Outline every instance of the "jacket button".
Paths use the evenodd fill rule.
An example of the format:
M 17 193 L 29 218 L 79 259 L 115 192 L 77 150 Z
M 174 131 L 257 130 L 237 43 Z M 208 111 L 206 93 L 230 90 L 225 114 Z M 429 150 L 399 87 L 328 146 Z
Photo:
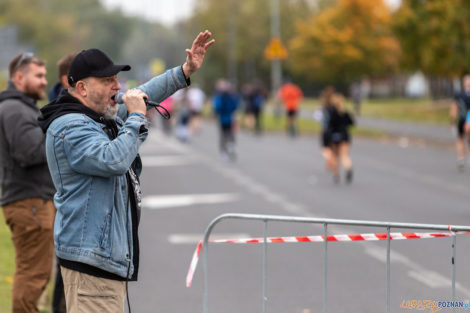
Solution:
M 129 254 L 126 254 L 126 258 L 129 259 Z
M 125 190 L 126 187 L 124 186 L 126 185 L 122 185 L 121 189 L 122 187 L 122 190 Z

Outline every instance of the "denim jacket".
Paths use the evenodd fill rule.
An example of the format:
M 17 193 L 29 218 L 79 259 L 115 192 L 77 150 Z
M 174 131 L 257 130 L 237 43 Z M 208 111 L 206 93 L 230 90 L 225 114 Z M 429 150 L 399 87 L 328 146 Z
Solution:
M 132 233 L 130 219 L 131 215 L 128 188 L 126 173 L 137 156 L 139 148 L 147 136 L 147 131 L 142 131 L 142 126 L 147 129 L 147 118 L 139 113 L 131 113 L 123 123 L 118 117 L 118 136 L 112 141 L 103 129 L 103 124 L 97 122 L 84 114 L 70 113 L 56 118 L 48 127 L 46 137 L 46 151 L 49 168 L 57 191 L 54 200 L 57 211 L 54 228 L 54 239 L 57 257 L 64 259 L 87 264 L 125 278 L 129 269 L 129 279 L 134 271 L 133 258 Z M 150 100 L 160 102 L 178 90 L 188 85 L 180 67 L 176 67 L 138 87 L 148 95 Z

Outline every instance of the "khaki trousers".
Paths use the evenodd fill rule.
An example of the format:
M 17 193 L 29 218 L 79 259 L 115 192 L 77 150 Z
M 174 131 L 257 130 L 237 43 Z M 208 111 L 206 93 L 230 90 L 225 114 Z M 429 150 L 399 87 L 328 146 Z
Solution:
M 66 301 L 67 313 L 124 313 L 124 306 L 126 286 L 124 281 L 117 281 L 93 276 L 66 268 L 61 266 L 61 271 L 64 284 L 64 288 Z
M 15 260 L 16 268 L 13 281 L 12 296 L 12 309 L 13 313 L 38 313 L 37 303 L 47 284 L 51 273 L 54 247 L 53 240 L 53 222 L 55 213 L 55 209 L 52 201 L 46 201 L 40 198 L 32 198 L 11 203 L 3 207 L 4 217 L 12 233 L 12 239 L 15 251 Z

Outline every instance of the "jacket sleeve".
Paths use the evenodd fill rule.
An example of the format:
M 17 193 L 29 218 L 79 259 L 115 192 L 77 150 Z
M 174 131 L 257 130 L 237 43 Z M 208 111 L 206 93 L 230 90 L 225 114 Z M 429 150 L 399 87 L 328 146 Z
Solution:
M 216 115 L 219 115 L 220 113 L 220 96 L 216 95 L 214 95 L 212 100 L 213 104 L 213 110 Z
M 354 118 L 353 117 L 349 112 L 345 112 L 346 118 L 346 122 L 347 126 L 354 126 L 355 122 Z
M 87 175 L 107 177 L 125 174 L 129 169 L 136 157 L 140 146 L 146 138 L 148 133 L 146 130 L 142 132 L 141 128 L 147 130 L 147 120 L 142 114 L 136 113 L 131 113 L 119 132 L 117 138 L 111 141 L 101 128 L 95 124 L 88 121 L 74 122 L 69 124 L 65 133 L 64 142 L 65 153 L 71 168 L 79 173 Z
M 137 88 L 141 90 L 147 94 L 150 100 L 160 103 L 178 90 L 184 88 L 188 86 L 181 68 L 181 66 L 179 66 L 168 70 L 164 73 L 160 75 L 153 78 L 147 82 Z
M 16 105 L 7 110 L 4 110 L 2 125 L 9 148 L 9 153 L 13 160 L 14 160 L 18 163 L 20 167 L 27 167 L 36 165 L 46 163 L 45 144 L 45 136 L 38 124 L 37 117 L 32 114 L 27 114 L 20 109 L 18 105 Z

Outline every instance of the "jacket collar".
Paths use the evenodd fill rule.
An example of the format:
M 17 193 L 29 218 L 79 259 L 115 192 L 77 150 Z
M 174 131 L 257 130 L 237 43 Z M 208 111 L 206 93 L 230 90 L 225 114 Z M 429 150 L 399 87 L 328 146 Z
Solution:
M 15 86 L 12 81 L 9 81 L 6 89 L 0 93 L 0 102 L 1 102 L 8 99 L 17 99 L 34 109 L 38 110 L 37 106 L 37 102 L 33 99 L 29 97 L 24 93 L 18 90 Z
M 41 114 L 38 118 L 39 125 L 45 133 L 52 122 L 60 116 L 72 113 L 77 113 L 84 114 L 95 121 L 104 125 L 112 130 L 113 139 L 117 136 L 118 129 L 116 120 L 107 120 L 101 115 L 84 105 L 76 98 L 71 95 L 67 90 L 64 90 L 59 94 L 58 98 L 42 108 L 41 109 Z

